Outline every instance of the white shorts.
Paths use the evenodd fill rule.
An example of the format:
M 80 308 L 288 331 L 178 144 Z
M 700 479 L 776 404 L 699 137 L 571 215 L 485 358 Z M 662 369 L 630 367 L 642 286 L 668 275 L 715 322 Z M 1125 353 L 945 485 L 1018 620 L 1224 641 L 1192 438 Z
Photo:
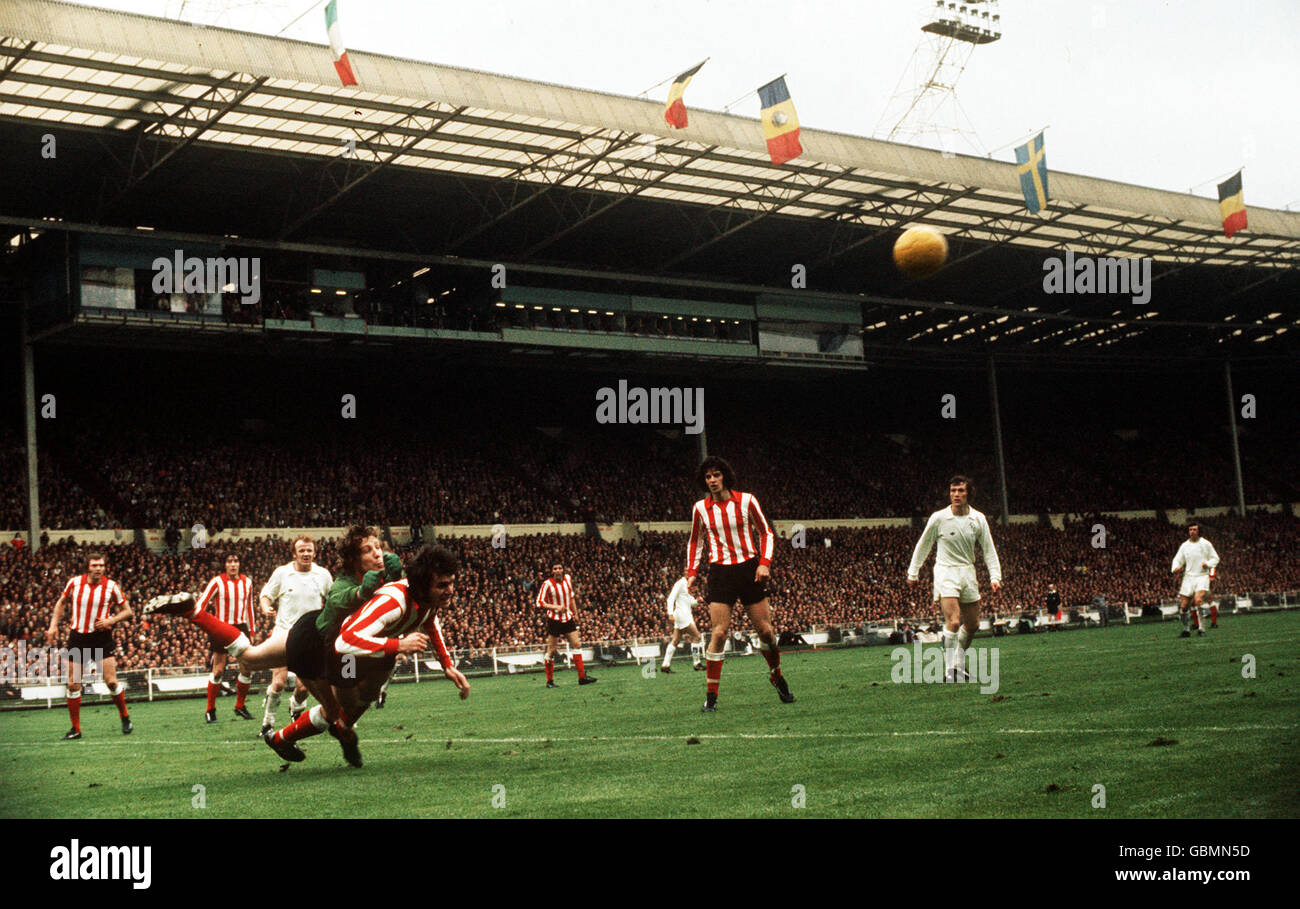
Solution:
M 1178 595 L 1191 598 L 1196 592 L 1203 591 L 1208 592 L 1210 588 L 1210 577 L 1206 574 L 1184 576 Z
M 672 616 L 674 630 L 678 630 L 686 628 L 693 624 L 694 620 L 692 612 L 689 607 L 679 607 Z
M 962 603 L 974 602 L 981 598 L 977 582 L 976 572 L 974 566 L 950 567 L 942 567 L 936 566 L 934 570 L 934 597 L 936 601 L 943 597 L 955 597 Z

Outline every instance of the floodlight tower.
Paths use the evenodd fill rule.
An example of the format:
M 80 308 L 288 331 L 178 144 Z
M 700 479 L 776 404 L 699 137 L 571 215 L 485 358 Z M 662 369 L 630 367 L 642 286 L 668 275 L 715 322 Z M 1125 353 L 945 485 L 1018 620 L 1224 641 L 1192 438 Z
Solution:
M 873 135 L 887 140 L 937 146 L 946 151 L 971 151 L 982 155 L 986 152 L 956 96 L 956 85 L 976 46 L 992 43 L 1001 37 L 1001 20 L 998 0 L 965 0 L 961 2 L 936 0 L 921 29 L 923 35 Z

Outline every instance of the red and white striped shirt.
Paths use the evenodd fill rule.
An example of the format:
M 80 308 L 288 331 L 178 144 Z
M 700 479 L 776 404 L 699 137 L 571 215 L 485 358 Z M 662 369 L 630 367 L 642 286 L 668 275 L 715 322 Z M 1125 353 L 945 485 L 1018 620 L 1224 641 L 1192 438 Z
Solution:
M 558 622 L 573 621 L 574 591 L 570 576 L 566 574 L 561 582 L 555 581 L 553 577 L 546 580 L 541 586 L 536 603 L 537 606 L 547 606 L 546 614 L 549 619 Z
M 125 603 L 125 597 L 119 585 L 114 581 L 102 576 L 98 583 L 92 583 L 87 575 L 79 575 L 70 579 L 64 589 L 62 595 L 71 605 L 70 621 L 71 630 L 83 633 L 93 633 L 96 620 L 110 618 L 114 606 Z
M 237 579 L 232 580 L 223 572 L 211 580 L 202 594 L 198 605 L 200 611 L 205 610 L 215 598 L 216 603 L 215 616 L 221 621 L 232 625 L 245 624 L 252 628 L 251 580 L 241 573 Z
M 429 608 L 412 602 L 408 587 L 408 578 L 380 587 L 368 602 L 345 621 L 335 641 L 335 651 L 339 654 L 351 654 L 361 657 L 375 657 L 398 653 L 400 637 L 418 629 L 430 638 L 444 670 L 451 666 L 451 660 L 436 617 Z
M 729 499 L 719 503 L 711 495 L 695 503 L 688 551 L 686 573 L 687 577 L 694 577 L 698 572 L 703 556 L 703 538 L 707 535 L 711 564 L 736 565 L 757 557 L 763 566 L 770 566 L 774 552 L 774 534 L 763 513 L 756 497 L 748 493 L 732 491 Z M 752 537 L 756 531 L 759 541 L 756 548 Z

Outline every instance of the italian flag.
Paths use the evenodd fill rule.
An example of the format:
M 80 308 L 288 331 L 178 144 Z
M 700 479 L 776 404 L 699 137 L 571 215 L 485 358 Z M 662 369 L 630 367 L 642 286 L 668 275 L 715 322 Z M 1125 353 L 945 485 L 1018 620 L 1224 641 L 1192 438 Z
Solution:
M 337 10 L 338 0 L 330 0 L 325 10 L 325 14 L 329 43 L 335 55 L 334 65 L 343 86 L 357 85 L 358 83 L 342 40 L 338 20 Z

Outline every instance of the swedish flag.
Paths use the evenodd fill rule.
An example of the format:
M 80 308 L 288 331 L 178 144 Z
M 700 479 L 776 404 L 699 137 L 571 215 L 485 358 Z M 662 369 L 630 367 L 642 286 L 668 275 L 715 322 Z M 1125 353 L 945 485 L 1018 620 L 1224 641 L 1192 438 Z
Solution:
M 1016 147 L 1015 152 L 1019 178 L 1027 209 L 1036 214 L 1044 207 L 1050 198 L 1048 190 L 1048 176 L 1042 132 L 1024 145 Z

